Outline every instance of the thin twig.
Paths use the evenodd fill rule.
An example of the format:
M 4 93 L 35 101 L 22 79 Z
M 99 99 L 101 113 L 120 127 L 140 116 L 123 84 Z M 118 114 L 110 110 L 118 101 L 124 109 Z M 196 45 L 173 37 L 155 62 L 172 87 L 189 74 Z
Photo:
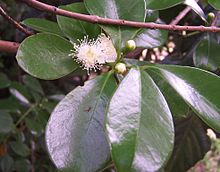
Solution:
M 29 109 L 19 118 L 15 125 L 17 127 L 28 115 L 32 112 L 34 108 L 37 108 L 35 107 L 39 104 L 33 104 L 35 105 L 31 105 Z
M 54 6 L 48 5 L 44 3 L 42 3 L 36 0 L 23 0 L 24 2 L 28 4 L 28 5 L 40 10 L 52 13 L 58 15 L 66 16 L 67 17 L 85 21 L 92 23 L 102 24 L 115 25 L 122 26 L 126 26 L 140 28 L 159 29 L 165 30 L 169 30 L 176 31 L 174 30 L 185 31 L 192 31 L 211 32 L 220 32 L 220 28 L 218 27 L 212 26 L 208 27 L 202 26 L 190 26 L 170 25 L 162 24 L 150 23 L 139 22 L 124 20 L 120 20 L 107 18 L 103 18 L 98 16 L 92 15 L 88 15 L 76 13 L 60 9 Z
M 179 23 L 186 15 L 187 14 L 191 11 L 191 7 L 186 7 L 184 10 L 179 13 L 177 17 L 170 22 L 170 25 L 175 25 Z
M 2 16 L 11 23 L 18 29 L 29 36 L 32 35 L 33 35 L 33 33 L 29 31 L 22 26 L 21 26 L 19 22 L 18 22 L 8 15 L 4 9 L 3 10 L 2 6 L 0 6 L 0 15 Z
M 175 19 L 173 19 L 170 23 L 170 25 L 177 25 L 189 12 L 193 9 L 189 6 L 188 6 L 178 14 Z M 195 1 L 198 2 L 198 0 Z
M 19 43 L 14 42 L 4 41 L 0 40 L 0 52 L 12 53 L 16 53 L 19 46 Z

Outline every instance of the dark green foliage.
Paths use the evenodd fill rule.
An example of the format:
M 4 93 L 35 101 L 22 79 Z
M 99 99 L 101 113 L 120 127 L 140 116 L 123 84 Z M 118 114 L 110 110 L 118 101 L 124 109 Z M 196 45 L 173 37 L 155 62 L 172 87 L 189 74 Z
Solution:
M 40 33 L 25 38 L 21 43 L 16 55 L 16 59 L 20 67 L 30 75 L 25 75 L 15 62 L 1 53 L 0 60 L 0 172 L 27 172 L 31 170 L 46 172 L 58 170 L 68 172 L 91 172 L 113 170 L 119 172 L 153 172 L 162 171 L 167 172 L 186 171 L 202 158 L 210 147 L 210 142 L 206 134 L 206 128 L 211 128 L 220 133 L 220 94 L 219 90 L 220 78 L 218 74 L 220 63 L 218 56 L 219 46 L 219 37 L 217 33 L 205 34 L 190 33 L 184 37 L 179 34 L 167 31 L 135 28 L 118 26 L 93 24 L 57 15 L 51 20 L 47 19 L 31 18 L 24 20 L 23 24 Z M 170 15 L 169 8 L 181 4 L 189 5 L 198 14 L 187 16 L 183 21 L 194 25 L 206 22 L 206 15 L 203 11 L 205 5 L 199 6 L 195 1 L 173 0 L 135 0 L 87 0 L 59 7 L 61 9 L 85 14 L 97 15 L 104 18 L 121 19 L 142 22 L 152 22 L 163 23 L 160 18 L 167 20 L 169 16 L 161 16 L 166 8 Z M 78 44 L 87 43 L 86 39 L 94 38 L 87 46 L 95 46 L 100 48 L 99 44 L 93 42 L 101 33 L 107 35 L 112 41 L 116 51 L 117 60 L 102 66 L 104 70 L 97 73 L 90 72 L 94 79 L 89 79 L 74 58 L 70 55 Z M 151 55 L 164 48 L 171 52 L 169 48 L 170 36 L 174 37 L 173 41 L 175 50 L 173 54 L 167 54 L 164 61 L 150 59 Z M 138 48 L 130 54 L 125 46 L 127 40 L 134 40 Z M 127 71 L 122 75 L 114 68 L 118 62 L 125 63 Z M 148 48 L 148 53 L 139 58 L 144 61 L 134 60 L 141 55 L 135 52 L 143 48 Z M 93 52 L 84 50 L 83 58 L 93 57 Z M 220 9 L 218 1 L 207 1 L 216 9 Z M 113 51 L 105 52 L 108 47 L 97 52 L 111 55 Z M 125 59 L 129 56 L 133 59 Z M 154 64 L 158 61 L 162 64 Z M 92 59 L 87 59 L 86 63 Z M 195 20 L 199 18 L 203 20 Z

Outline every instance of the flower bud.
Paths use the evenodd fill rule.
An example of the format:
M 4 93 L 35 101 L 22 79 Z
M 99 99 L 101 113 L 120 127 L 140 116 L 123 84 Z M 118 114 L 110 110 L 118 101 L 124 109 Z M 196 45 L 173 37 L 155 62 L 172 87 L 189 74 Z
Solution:
M 120 62 L 121 63 L 117 63 L 115 66 L 115 69 L 118 74 L 123 74 L 127 71 L 126 66 L 125 64 Z
M 134 40 L 129 40 L 127 41 L 125 46 L 128 51 L 132 51 L 136 48 L 136 44 Z
M 208 19 L 207 19 L 210 24 L 214 19 L 215 18 L 215 14 L 213 12 L 209 12 L 211 13 L 208 13 Z
M 215 140 L 216 140 L 216 135 L 212 129 L 207 129 L 207 135 L 210 139 Z

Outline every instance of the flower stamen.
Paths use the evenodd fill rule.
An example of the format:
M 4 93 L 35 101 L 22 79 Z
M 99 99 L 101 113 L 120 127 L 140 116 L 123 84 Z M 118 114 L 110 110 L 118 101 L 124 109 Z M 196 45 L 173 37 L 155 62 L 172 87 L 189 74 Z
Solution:
M 113 62 L 117 59 L 117 54 L 115 49 L 109 37 L 107 37 L 103 34 L 101 34 L 96 40 L 94 39 L 88 39 L 88 36 L 85 36 L 83 40 L 78 40 L 79 44 L 74 43 L 73 46 L 74 50 L 71 50 L 71 53 L 69 54 L 76 62 L 80 64 L 83 69 L 87 70 L 88 74 L 92 71 L 96 71 L 101 69 L 102 65 L 106 63 L 107 62 Z

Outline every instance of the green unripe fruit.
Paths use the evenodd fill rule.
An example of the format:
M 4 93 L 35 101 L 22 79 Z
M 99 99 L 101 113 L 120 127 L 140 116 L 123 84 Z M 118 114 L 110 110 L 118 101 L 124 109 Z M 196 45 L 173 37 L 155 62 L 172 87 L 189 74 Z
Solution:
M 115 66 L 115 69 L 118 74 L 123 74 L 127 71 L 126 66 L 125 64 L 120 62 L 121 63 L 117 63 Z

